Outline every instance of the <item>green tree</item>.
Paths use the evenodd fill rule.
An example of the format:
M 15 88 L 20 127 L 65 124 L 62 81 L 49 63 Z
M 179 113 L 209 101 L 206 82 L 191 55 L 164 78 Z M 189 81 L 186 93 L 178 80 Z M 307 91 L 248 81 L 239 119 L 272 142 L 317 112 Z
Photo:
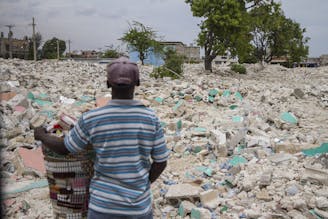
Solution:
M 49 59 L 53 59 L 57 58 L 57 41 L 59 41 L 59 56 L 61 57 L 66 49 L 66 44 L 64 40 L 61 40 L 54 37 L 54 38 L 51 39 L 45 42 L 42 48 L 42 52 L 43 58 Z
M 105 51 L 102 56 L 104 58 L 118 58 L 123 55 L 119 50 L 118 46 L 117 48 L 114 48 L 114 45 L 110 45 L 108 49 L 106 50 Z
M 233 56 L 235 56 L 239 53 L 244 53 L 246 48 L 244 45 L 249 43 L 250 39 L 248 33 L 248 28 L 247 23 L 249 19 L 247 14 L 246 1 L 244 0 L 185 0 L 186 3 L 190 4 L 193 15 L 197 17 L 201 17 L 204 19 L 200 25 L 201 31 L 198 37 L 198 44 L 205 48 L 205 70 L 212 70 L 212 60 L 218 55 L 223 55 L 227 52 Z
M 204 62 L 206 70 L 212 70 L 211 64 L 214 58 L 218 55 L 228 54 L 239 57 L 240 62 L 248 62 L 261 61 L 270 62 L 273 56 L 285 56 L 289 57 L 291 61 L 299 60 L 307 55 L 308 49 L 306 45 L 308 38 L 302 37 L 306 29 L 301 29 L 299 24 L 285 17 L 281 9 L 280 4 L 276 3 L 272 0 L 185 0 L 190 6 L 194 16 L 203 18 L 200 24 L 200 31 L 197 42 L 201 46 L 205 48 L 205 58 Z
M 254 8 L 250 11 L 251 23 L 252 44 L 254 47 L 254 55 L 258 61 L 265 62 L 270 62 L 274 56 L 279 57 L 287 57 L 292 62 L 298 62 L 308 54 L 308 47 L 305 45 L 309 39 L 304 37 L 305 29 L 302 29 L 298 23 L 286 17 L 283 12 L 279 3 L 271 2 L 271 3 Z
M 134 21 L 132 25 L 128 25 L 130 26 L 128 31 L 124 33 L 123 37 L 119 39 L 121 40 L 125 43 L 127 43 L 129 48 L 133 51 L 137 51 L 139 54 L 139 58 L 141 61 L 143 66 L 144 62 L 144 61 L 147 57 L 149 52 L 153 51 L 155 53 L 161 53 L 162 49 L 162 47 L 158 41 L 156 40 L 157 38 L 156 32 L 149 27 L 144 26 L 141 22 Z

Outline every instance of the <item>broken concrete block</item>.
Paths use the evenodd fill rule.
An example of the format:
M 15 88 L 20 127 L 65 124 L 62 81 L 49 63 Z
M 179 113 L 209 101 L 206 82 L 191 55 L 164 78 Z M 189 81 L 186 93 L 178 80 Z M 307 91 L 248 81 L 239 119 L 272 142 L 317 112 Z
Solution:
M 187 148 L 185 144 L 182 142 L 177 142 L 173 147 L 173 151 L 177 153 L 183 154 Z
M 269 137 L 261 136 L 246 136 L 246 139 L 247 147 L 259 146 L 266 147 L 271 147 L 271 141 Z
M 284 153 L 277 153 L 269 157 L 269 160 L 272 162 L 277 164 L 285 161 L 291 160 L 294 157 L 290 154 Z
M 309 149 L 317 147 L 317 145 L 308 144 L 304 144 L 288 143 L 277 143 L 274 147 L 274 151 L 277 153 L 282 152 L 286 152 L 292 154 L 293 154 L 303 151 L 301 150 Z
M 258 218 L 261 216 L 261 213 L 256 210 L 252 209 L 247 209 L 243 212 L 246 214 L 247 218 L 257 219 Z
M 47 120 L 47 117 L 43 115 L 37 114 L 31 119 L 30 124 L 31 128 L 34 129 L 38 127 L 40 127 L 44 125 Z
M 322 210 L 328 210 L 328 198 L 324 197 L 317 197 L 316 200 L 316 207 Z
M 304 93 L 301 89 L 297 88 L 295 90 L 294 88 L 293 95 L 297 98 L 302 99 L 303 98 L 305 94 Z
M 328 170 L 324 169 L 320 169 L 309 165 L 304 165 L 305 169 L 304 173 L 301 178 L 302 181 L 308 181 L 312 183 L 321 185 L 322 184 L 328 186 Z
M 244 139 L 245 139 L 246 134 L 245 130 L 239 130 L 236 134 L 230 137 L 230 139 L 227 144 L 228 148 L 234 148 Z
M 199 198 L 200 192 L 203 190 L 199 187 L 194 186 L 189 184 L 178 184 L 174 185 L 171 185 L 168 190 L 168 191 L 165 196 L 166 199 L 174 199 L 191 198 Z
M 200 198 L 202 205 L 206 208 L 212 209 L 216 209 L 220 203 L 218 197 L 219 197 L 219 193 L 218 190 L 207 190 L 209 191 L 205 191 L 201 193 L 200 194 Z
M 17 95 L 17 93 L 12 91 L 10 92 L 1 92 L 0 95 L 0 101 L 7 101 L 11 99 Z
M 256 198 L 260 200 L 267 201 L 271 201 L 272 199 L 272 198 L 269 194 L 266 189 L 262 189 L 262 190 L 256 193 Z
M 20 135 L 23 134 L 23 131 L 21 127 L 15 127 L 15 128 L 8 130 L 7 130 L 0 132 L 0 137 L 2 138 L 6 138 L 10 139 Z
M 260 186 L 269 186 L 271 184 L 272 176 L 272 171 L 267 171 L 263 173 L 262 174 L 260 177 L 259 187 Z
M 197 127 L 193 129 L 192 132 L 191 136 L 194 137 L 206 137 L 208 134 L 207 129 L 203 127 Z
M 314 210 L 316 214 L 325 219 L 327 219 L 328 217 L 328 211 L 318 210 L 320 209 L 315 208 Z
M 46 172 L 43 155 L 41 147 L 39 147 L 35 150 L 31 149 L 28 149 L 21 147 L 16 151 L 17 154 L 13 162 L 17 169 L 17 174 L 20 175 L 27 175 L 32 174 L 32 175 L 36 174 L 40 176 L 43 176 Z
M 294 209 L 295 210 L 292 210 L 287 213 L 288 215 L 289 216 L 293 219 L 306 219 L 309 217 L 305 217 L 302 213 L 303 212 L 300 212 Z
M 185 113 L 186 109 L 185 108 L 185 102 L 183 100 L 179 100 L 173 108 L 173 112 L 176 116 L 180 117 L 181 116 Z
M 210 144 L 214 146 L 215 152 L 217 156 L 222 157 L 226 157 L 228 152 L 227 145 L 227 141 L 226 134 L 222 132 L 219 130 L 215 129 L 210 131 L 210 136 L 209 140 Z
M 299 194 L 299 189 L 297 185 L 294 184 L 289 186 L 286 188 L 286 195 L 289 196 L 293 196 L 297 194 L 298 192 Z

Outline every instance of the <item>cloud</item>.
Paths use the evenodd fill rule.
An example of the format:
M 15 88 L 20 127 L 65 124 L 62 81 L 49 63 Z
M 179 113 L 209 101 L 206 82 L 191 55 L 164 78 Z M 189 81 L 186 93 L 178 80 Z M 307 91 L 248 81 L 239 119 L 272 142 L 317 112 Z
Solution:
M 94 8 L 87 8 L 85 9 L 80 9 L 75 12 L 76 15 L 85 16 L 93 16 L 97 14 L 97 10 Z
M 119 45 L 121 42 L 117 40 L 128 30 L 128 22 L 138 21 L 152 28 L 157 32 L 159 36 L 163 36 L 165 40 L 181 41 L 187 44 L 194 42 L 200 30 L 197 24 L 199 24 L 201 19 L 193 17 L 189 5 L 182 0 L 122 0 L 118 1 L 114 0 L 95 0 L 91 1 L 83 0 L 76 1 L 58 0 L 31 0 L 27 1 L 19 0 L 0 0 L 0 29 L 7 34 L 8 28 L 2 25 L 11 24 L 15 24 L 14 33 L 15 37 L 23 37 L 25 34 L 30 36 L 32 27 L 28 25 L 32 22 L 32 17 L 35 17 L 38 31 L 42 34 L 44 40 L 47 40 L 55 36 L 67 40 L 72 40 L 72 49 L 95 49 L 111 44 Z M 291 18 L 298 22 L 307 29 L 306 36 L 312 37 L 309 43 L 310 47 L 310 56 L 317 56 L 328 51 L 328 47 L 325 41 L 328 37 L 328 31 L 326 31 L 326 23 L 328 19 L 328 0 L 317 0 L 315 4 L 310 4 L 308 0 L 300 0 L 294 1 L 286 0 L 282 0 L 282 6 L 285 12 L 286 16 Z

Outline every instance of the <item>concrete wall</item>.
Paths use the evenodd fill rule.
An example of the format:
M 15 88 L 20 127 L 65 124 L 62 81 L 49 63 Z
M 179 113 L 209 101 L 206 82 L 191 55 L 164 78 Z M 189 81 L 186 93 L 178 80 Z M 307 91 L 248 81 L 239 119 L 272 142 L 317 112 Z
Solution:
M 326 55 L 321 55 L 320 58 L 320 65 L 323 66 L 327 66 L 328 64 L 328 54 L 324 54 Z

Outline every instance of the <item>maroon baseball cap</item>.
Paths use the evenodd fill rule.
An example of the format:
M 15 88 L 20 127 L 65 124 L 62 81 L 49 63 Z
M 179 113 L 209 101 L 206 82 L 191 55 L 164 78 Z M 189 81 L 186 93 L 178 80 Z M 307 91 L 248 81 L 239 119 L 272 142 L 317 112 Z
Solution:
M 118 86 L 122 85 L 129 86 L 139 86 L 140 82 L 139 77 L 139 72 L 137 64 L 129 61 L 129 59 L 125 57 L 120 57 L 120 58 L 113 60 L 107 67 L 107 76 L 109 84 L 113 86 Z

